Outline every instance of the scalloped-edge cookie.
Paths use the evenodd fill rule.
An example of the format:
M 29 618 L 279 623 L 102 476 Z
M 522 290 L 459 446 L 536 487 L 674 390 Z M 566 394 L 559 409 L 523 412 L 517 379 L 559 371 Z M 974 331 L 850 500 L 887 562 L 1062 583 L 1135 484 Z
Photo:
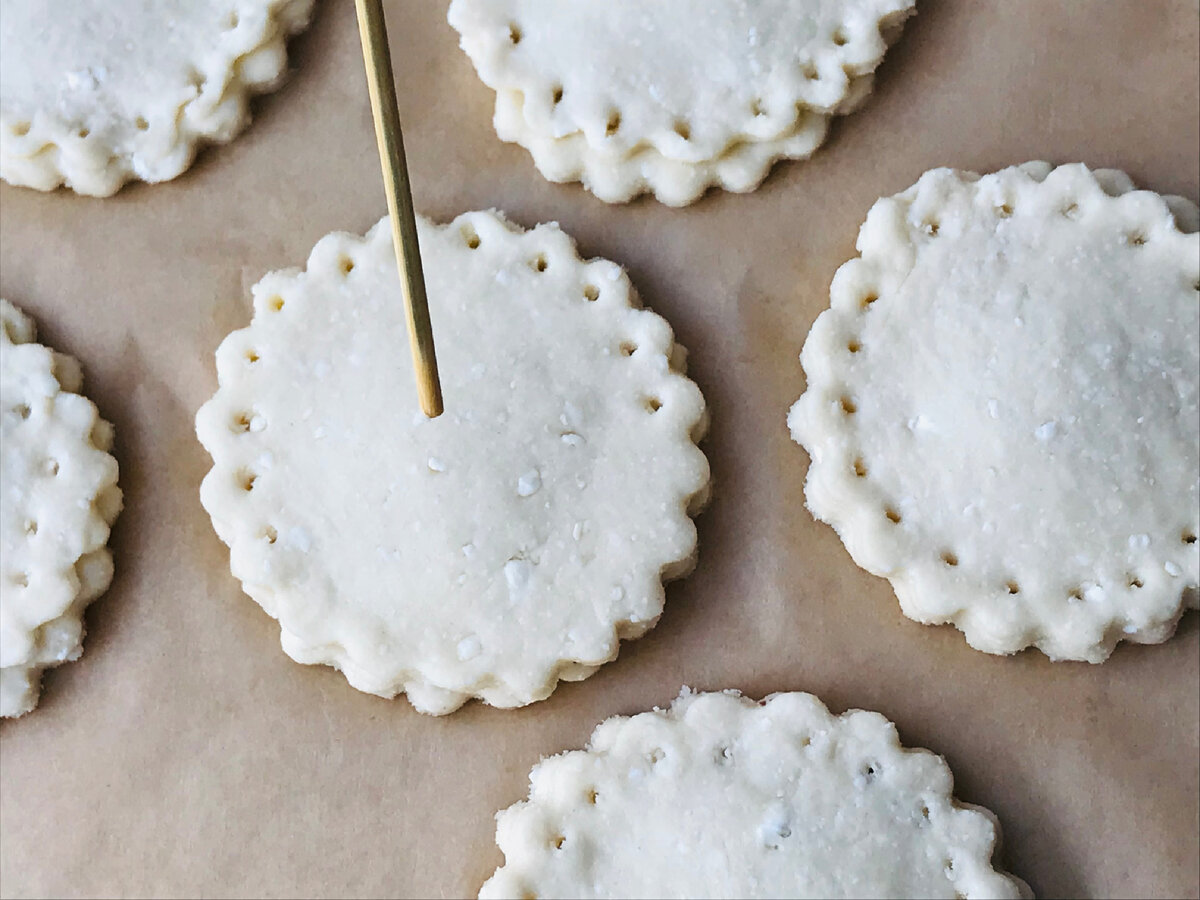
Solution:
M 693 515 L 708 496 L 709 468 L 696 443 L 708 425 L 703 397 L 684 373 L 684 354 L 665 319 L 640 307 L 626 274 L 612 261 L 579 259 L 572 241 L 554 223 L 523 231 L 493 212 L 473 212 L 440 227 L 419 219 L 419 233 L 447 412 L 428 420 L 417 409 L 395 261 L 386 217 L 363 238 L 336 232 L 317 243 L 304 270 L 271 273 L 255 287 L 253 323 L 227 337 L 216 354 L 220 389 L 197 415 L 197 433 L 215 461 L 200 493 L 246 592 L 280 622 L 283 649 L 299 662 L 335 665 L 357 689 L 389 698 L 402 691 L 421 712 L 444 715 L 474 696 L 496 707 L 517 707 L 548 697 L 559 680 L 581 680 L 616 656 L 620 639 L 639 637 L 656 623 L 664 604 L 663 581 L 688 573 L 696 561 Z
M 686 687 L 669 709 L 607 719 L 595 729 L 587 748 L 546 758 L 531 770 L 529 798 L 497 814 L 496 840 L 506 860 L 480 891 L 480 898 L 621 898 L 890 897 L 1013 898 L 1033 896 L 1023 881 L 994 869 L 991 860 L 1001 834 L 990 811 L 954 800 L 952 774 L 940 755 L 901 747 L 895 726 L 880 714 L 855 709 L 834 717 L 816 697 L 805 693 L 777 693 L 756 704 L 737 692 L 691 693 Z
M 175 178 L 190 166 L 200 142 L 228 142 L 249 123 L 248 96 L 276 88 L 286 69 L 286 40 L 308 24 L 314 0 L 68 0 L 47 8 L 43 2 L 6 2 L 0 22 L 0 177 L 13 184 L 49 191 L 63 184 L 80 194 L 109 197 L 130 179 L 159 182 Z
M 78 658 L 82 652 L 84 607 L 108 588 L 113 572 L 111 556 L 106 546 L 110 528 L 121 508 L 117 461 L 109 454 L 113 430 L 89 400 L 79 394 L 83 379 L 77 362 L 36 342 L 35 323 L 4 299 L 0 304 L 0 524 L 0 717 L 15 717 L 31 711 L 38 702 L 42 670 Z
M 913 187 L 872 207 L 858 238 L 860 257 L 844 264 L 833 279 L 830 308 L 818 317 L 800 355 L 809 386 L 788 417 L 793 436 L 812 456 L 805 491 L 810 511 L 836 529 L 856 564 L 891 581 L 906 616 L 925 623 L 954 623 L 977 649 L 1005 655 L 1033 645 L 1053 659 L 1103 661 L 1121 640 L 1155 644 L 1170 637 L 1185 606 L 1197 606 L 1200 448 L 1200 248 L 1196 205 L 1135 188 L 1124 173 L 1034 162 L 984 176 L 942 168 L 925 173 Z
M 686 205 L 714 184 L 737 191 L 753 190 L 777 158 L 806 158 L 820 144 L 829 116 L 856 109 L 871 90 L 872 74 L 913 8 L 911 0 L 784 0 L 710 5 L 700 12 L 681 0 L 646 5 L 626 0 L 573 3 L 569 10 L 548 0 L 452 0 L 448 15 L 483 82 L 497 92 L 495 125 L 500 138 L 528 148 L 542 174 L 552 181 L 580 180 L 605 202 L 622 202 L 639 193 L 652 192 L 667 205 Z

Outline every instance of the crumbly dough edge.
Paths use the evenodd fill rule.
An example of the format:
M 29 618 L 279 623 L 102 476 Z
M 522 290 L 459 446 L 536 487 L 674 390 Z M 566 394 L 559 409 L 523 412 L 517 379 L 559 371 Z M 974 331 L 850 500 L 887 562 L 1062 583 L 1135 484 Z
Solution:
M 891 44 L 898 38 L 904 23 L 915 11 L 915 0 L 863 0 L 861 18 L 874 24 L 860 28 L 850 15 L 843 26 L 834 30 L 804 59 L 798 59 L 787 85 L 792 99 L 773 114 L 757 115 L 748 110 L 746 119 L 724 138 L 724 148 L 699 149 L 681 145 L 674 118 L 664 118 L 656 132 L 646 135 L 609 134 L 603 124 L 592 123 L 592 127 L 569 113 L 565 115 L 558 107 L 572 108 L 570 103 L 558 104 L 553 99 L 553 75 L 533 84 L 506 76 L 504 59 L 513 47 L 508 31 L 478 30 L 472 27 L 471 14 L 460 0 L 452 0 L 446 18 L 460 35 L 460 44 L 483 83 L 499 94 L 512 93 L 526 98 L 522 106 L 522 116 L 529 133 L 545 140 L 577 136 L 592 149 L 610 156 L 634 156 L 649 147 L 665 160 L 699 163 L 722 157 L 746 141 L 780 140 L 804 128 L 803 121 L 808 113 L 846 114 L 861 104 L 862 98 L 854 83 L 878 68 Z
M 172 133 L 166 135 L 152 124 L 139 141 L 142 146 L 131 154 L 119 153 L 96 134 L 81 135 L 80 122 L 64 120 L 49 110 L 32 110 L 25 114 L 0 113 L 0 178 L 12 184 L 49 192 L 63 185 L 84 196 L 109 197 L 132 179 L 156 183 L 174 179 L 190 167 L 202 143 L 228 143 L 250 123 L 250 96 L 275 90 L 284 80 L 287 62 L 286 41 L 308 25 L 315 0 L 271 0 L 261 28 L 250 32 L 243 24 L 250 17 L 242 16 L 238 27 L 225 32 L 207 65 L 194 65 L 200 79 L 196 94 L 171 112 Z
M 375 241 L 390 240 L 389 219 L 385 216 L 363 236 L 338 231 L 317 242 L 303 271 L 294 268 L 269 274 L 254 289 L 255 316 L 249 327 L 231 333 L 217 350 L 218 392 L 196 413 L 197 436 L 215 461 L 201 486 L 201 499 L 219 537 L 231 550 L 231 567 L 246 593 L 281 625 L 281 646 L 297 663 L 329 665 L 341 672 L 355 689 L 389 699 L 403 692 L 417 711 L 435 716 L 451 713 L 473 698 L 499 708 L 515 708 L 548 698 L 560 681 L 580 681 L 617 657 L 620 641 L 640 637 L 655 626 L 665 603 L 665 582 L 689 575 L 697 563 L 697 538 L 693 517 L 701 511 L 710 499 L 711 477 L 706 459 L 698 446 L 709 428 L 708 410 L 698 387 L 686 377 L 686 349 L 675 341 L 670 325 L 654 312 L 644 309 L 624 270 L 617 279 L 609 280 L 599 302 L 661 320 L 667 343 L 663 350 L 670 364 L 665 377 L 690 388 L 691 408 L 677 416 L 680 444 L 689 446 L 703 464 L 703 476 L 690 493 L 680 496 L 673 524 L 689 537 L 690 550 L 676 559 L 661 561 L 656 577 L 658 581 L 655 616 L 615 622 L 609 640 L 599 653 L 586 659 L 560 659 L 546 670 L 544 683 L 530 693 L 488 674 L 460 691 L 437 685 L 418 664 L 381 675 L 358 668 L 353 650 L 334 634 L 311 637 L 296 635 L 283 622 L 290 599 L 270 586 L 257 583 L 239 573 L 239 548 L 258 538 L 257 523 L 225 518 L 224 482 L 230 482 L 235 466 L 223 461 L 224 436 L 211 416 L 224 407 L 222 394 L 238 383 L 242 358 L 260 315 L 268 311 L 270 300 L 295 288 L 312 272 L 330 272 Z M 526 230 L 508 221 L 498 210 L 468 212 L 435 229 L 509 240 L 516 246 L 526 242 L 535 253 L 549 240 L 557 251 L 568 252 L 581 271 L 595 264 L 609 269 L 613 265 L 600 259 L 582 260 L 573 239 L 552 222 Z
M 890 581 L 905 615 L 923 624 L 955 624 L 973 648 L 1003 656 L 1034 646 L 1053 660 L 1105 661 L 1121 640 L 1144 644 L 1161 643 L 1172 636 L 1185 607 L 1200 608 L 1196 587 L 1200 548 L 1195 544 L 1172 560 L 1184 570 L 1185 578 L 1170 578 L 1160 566 L 1139 575 L 1141 603 L 1152 590 L 1162 596 L 1159 613 L 1140 623 L 1096 612 L 1088 622 L 1087 634 L 1073 634 L 1081 622 L 1059 623 L 1025 603 L 1017 609 L 1005 585 L 995 585 L 991 608 L 964 598 L 941 559 L 941 547 L 893 525 L 880 512 L 890 502 L 869 478 L 856 476 L 854 437 L 841 404 L 841 360 L 872 302 L 911 267 L 915 250 L 905 221 L 914 206 L 935 222 L 940 192 L 948 187 L 971 190 L 990 198 L 999 216 L 1013 215 L 1017 205 L 1032 192 L 1044 192 L 1068 212 L 1076 202 L 1102 205 L 1134 234 L 1176 241 L 1200 263 L 1200 210 L 1188 199 L 1136 189 L 1128 175 L 1118 170 L 1090 170 L 1080 163 L 1057 166 L 1036 160 L 987 175 L 948 169 L 933 169 L 904 192 L 875 203 L 857 239 L 861 255 L 840 266 L 831 286 L 831 305 L 815 322 L 800 356 L 808 387 L 787 415 L 793 439 L 807 449 L 811 460 L 805 487 L 807 505 L 814 517 L 833 526 L 857 565 Z
M 1005 888 L 1010 896 L 1033 898 L 1032 890 L 1022 879 L 992 867 L 992 858 L 999 853 L 1003 839 L 999 821 L 989 809 L 959 801 L 953 795 L 953 775 L 943 757 L 921 748 L 904 748 L 894 724 L 879 713 L 853 708 L 835 717 L 818 697 L 804 692 L 776 692 L 756 701 L 733 689 L 716 692 L 694 692 L 685 685 L 670 707 L 627 716 L 612 716 L 596 726 L 584 750 L 567 750 L 541 759 L 530 772 L 528 797 L 497 813 L 496 842 L 506 859 L 480 889 L 479 898 L 514 898 L 538 896 L 536 884 L 530 883 L 529 869 L 537 869 L 538 846 L 543 856 L 553 852 L 543 845 L 543 836 L 562 833 L 561 823 L 572 815 L 572 808 L 556 804 L 545 788 L 561 786 L 564 782 L 579 781 L 579 796 L 597 802 L 586 778 L 580 778 L 581 763 L 588 757 L 620 756 L 632 746 L 654 744 L 665 730 L 681 730 L 692 721 L 728 711 L 747 712 L 754 718 L 769 716 L 778 709 L 796 736 L 807 736 L 849 724 L 872 729 L 880 740 L 871 760 L 890 766 L 903 766 L 907 760 L 934 758 L 945 785 L 944 790 L 926 790 L 927 803 L 943 805 L 945 815 L 986 818 L 994 839 L 978 858 L 954 860 L 959 879 L 972 879 L 973 884 L 955 884 L 965 897 L 996 896 Z
M 79 586 L 75 600 L 60 616 L 39 626 L 34 641 L 35 653 L 26 663 L 3 667 L 0 672 L 4 685 L 0 692 L 5 704 L 0 708 L 0 718 L 17 718 L 33 710 L 39 702 L 42 675 L 45 670 L 81 658 L 86 630 L 83 615 L 85 608 L 109 588 L 114 574 L 112 554 L 105 543 L 79 557 L 72 566 L 73 575 Z M 90 440 L 95 449 L 110 455 L 114 436 L 112 425 L 100 417 L 94 403 L 82 394 L 82 371 L 76 359 L 52 350 L 53 377 L 59 382 L 61 392 L 76 394 L 91 406 L 95 416 Z M 35 321 L 9 301 L 0 298 L 0 326 L 13 344 L 36 343 Z M 119 466 L 115 464 L 113 478 L 101 485 L 92 501 L 92 511 L 111 529 L 123 506 L 123 496 L 118 484 Z M 75 645 L 62 659 L 48 653 L 50 645 L 59 646 L 64 640 Z

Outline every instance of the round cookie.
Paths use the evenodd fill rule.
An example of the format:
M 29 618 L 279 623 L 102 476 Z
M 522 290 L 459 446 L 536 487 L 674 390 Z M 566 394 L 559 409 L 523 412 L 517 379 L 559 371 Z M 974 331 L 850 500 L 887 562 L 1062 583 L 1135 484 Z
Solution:
M 913 7 L 911 0 L 776 0 L 714 4 L 699 10 L 684 0 L 668 0 L 649 5 L 628 0 L 590 0 L 565 7 L 546 0 L 452 0 L 448 16 L 482 81 L 497 92 L 495 126 L 500 137 L 530 149 L 539 170 L 551 181 L 577 180 L 606 202 L 622 202 L 642 192 L 653 192 L 661 202 L 678 206 L 692 202 L 711 184 L 737 191 L 753 190 L 777 158 L 807 158 L 823 140 L 829 116 L 851 111 L 870 93 L 872 74 Z
M 197 415 L 197 433 L 215 461 L 200 494 L 247 593 L 280 622 L 283 647 L 298 662 L 333 664 L 357 689 L 387 697 L 403 692 L 418 710 L 446 714 L 473 696 L 499 707 L 520 706 L 549 696 L 559 679 L 580 680 L 617 655 L 619 639 L 637 637 L 653 626 L 663 609 L 663 581 L 689 572 L 695 560 L 695 529 L 690 517 L 706 499 L 709 471 L 696 442 L 707 427 L 703 397 L 683 372 L 685 355 L 664 319 L 641 308 L 622 269 L 604 260 L 583 261 L 556 224 L 523 232 L 492 212 L 475 212 L 439 227 L 420 220 L 419 235 L 447 412 L 431 421 L 417 411 L 395 261 L 386 218 L 362 238 L 336 233 L 317 243 L 305 271 L 274 272 L 254 288 L 255 320 L 225 340 L 216 354 L 220 389 Z
M 891 581 L 906 615 L 924 623 L 955 623 L 974 648 L 1006 654 L 1033 645 L 1054 659 L 1104 661 L 1120 639 L 1152 644 L 1170 637 L 1185 605 L 1196 605 L 1200 566 L 1199 523 L 1200 251 L 1195 204 L 1136 190 L 1124 173 L 1032 163 L 984 176 L 944 169 L 929 171 L 911 189 L 874 205 L 857 241 L 861 256 L 840 268 L 831 287 L 831 306 L 814 324 L 801 357 L 809 387 L 788 416 L 793 435 L 812 455 L 805 494 L 814 516 L 833 525 L 858 565 Z
M 83 608 L 106 590 L 112 579 L 112 560 L 106 545 L 111 526 L 121 508 L 117 461 L 108 453 L 112 440 L 112 426 L 99 418 L 95 405 L 78 393 L 83 380 L 77 362 L 36 342 L 34 323 L 6 300 L 0 302 L 0 535 L 0 717 L 19 716 L 33 709 L 38 701 L 42 671 L 82 655 Z
M 69 0 L 55 4 L 53 13 L 36 0 L 7 1 L 0 22 L 0 177 L 11 183 L 49 191 L 63 184 L 81 194 L 108 197 L 130 179 L 158 182 L 175 178 L 189 166 L 201 141 L 223 142 L 231 139 L 249 123 L 248 95 L 273 89 L 286 71 L 286 39 L 307 25 L 314 0 Z
M 1000 828 L 989 811 L 958 803 L 952 796 L 953 778 L 943 759 L 927 751 L 902 748 L 894 725 L 877 713 L 853 710 L 835 718 L 812 694 L 777 693 L 756 704 L 736 692 L 693 694 L 685 690 L 669 709 L 610 719 L 597 726 L 586 749 L 547 758 L 531 770 L 529 798 L 497 814 L 497 840 L 506 862 L 482 888 L 480 898 L 561 897 L 596 898 L 649 897 L 906 897 L 991 898 L 1032 896 L 1023 882 L 991 867 Z

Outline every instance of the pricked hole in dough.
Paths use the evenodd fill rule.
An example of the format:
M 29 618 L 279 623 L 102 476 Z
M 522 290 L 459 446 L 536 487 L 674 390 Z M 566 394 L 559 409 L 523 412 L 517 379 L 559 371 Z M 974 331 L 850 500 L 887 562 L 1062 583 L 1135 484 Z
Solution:
M 556 106 L 562 101 L 564 94 L 564 90 L 562 85 L 558 85 L 553 89 L 552 96 L 552 103 Z
M 937 235 L 941 224 L 935 220 L 927 220 L 921 224 L 921 230 L 928 236 L 933 237 Z
M 1126 237 L 1126 241 L 1130 246 L 1139 247 L 1143 246 L 1147 243 L 1147 239 L 1145 235 L 1139 232 L 1131 232 Z
M 928 821 L 930 820 L 930 810 L 927 805 L 923 805 L 920 811 L 920 814 L 923 820 Z
M 245 351 L 244 356 L 245 360 L 250 364 L 256 363 L 261 359 L 258 353 L 255 349 L 251 348 Z
M 598 300 L 600 291 L 597 286 L 590 284 L 584 286 L 583 293 L 585 299 L 589 302 L 594 302 Z
M 846 349 L 853 354 L 859 353 L 863 346 L 857 339 L 852 339 L 847 342 Z
M 944 551 L 941 555 L 941 559 L 946 566 L 951 567 L 957 567 L 959 562 L 956 554 L 951 551 Z
M 566 837 L 563 835 L 557 835 L 551 839 L 551 846 L 557 850 L 561 850 L 566 842 Z
M 953 859 L 948 858 L 945 862 L 944 867 L 945 871 L 948 875 L 954 872 L 954 864 Z
M 799 743 L 802 748 L 808 748 L 812 743 L 812 739 L 806 735 L 805 737 L 801 738 Z
M 731 764 L 733 760 L 733 755 L 732 748 L 727 745 L 719 745 L 714 752 L 714 761 L 719 766 L 723 766 Z
M 591 787 L 585 791 L 584 796 L 585 801 L 590 805 L 595 805 L 599 795 L 595 788 Z
M 276 312 L 282 311 L 285 305 L 284 299 L 280 295 L 275 295 L 269 299 L 267 305 L 269 310 Z
M 52 458 L 48 458 L 43 464 L 43 470 L 46 475 L 52 477 L 57 476 L 60 467 L 58 461 Z
M 77 134 L 80 139 L 86 139 L 90 134 L 90 129 L 83 127 L 78 130 Z
M 620 128 L 622 119 L 619 111 L 613 110 L 608 117 L 606 125 L 606 136 L 611 137 L 615 135 Z
M 252 413 L 245 411 L 236 413 L 231 423 L 231 430 L 235 433 L 247 433 L 250 429 L 250 425 Z
M 1127 586 L 1131 589 L 1141 589 L 1144 585 L 1143 580 L 1134 574 L 1128 574 L 1126 577 Z
M 817 79 L 819 74 L 815 65 L 811 62 L 807 62 L 802 65 L 801 72 L 806 79 L 811 81 Z
M 1084 600 L 1083 591 L 1079 588 L 1074 588 L 1068 594 L 1068 598 L 1072 601 L 1078 602 Z
M 460 233 L 466 246 L 470 249 L 478 249 L 481 245 L 481 239 L 474 228 L 468 224 L 460 228 Z
M 27 135 L 31 128 L 31 123 L 27 121 L 17 121 L 12 126 L 12 131 L 15 136 L 21 137 Z
M 200 91 L 202 91 L 206 82 L 204 75 L 197 70 L 192 70 L 188 77 L 188 84 Z
M 261 536 L 267 544 L 275 544 L 278 536 L 277 530 L 273 526 L 267 525 L 262 531 Z
M 510 23 L 508 30 L 508 35 L 510 43 L 514 46 L 518 45 L 521 41 L 523 36 L 521 28 L 515 23 Z
M 147 131 L 149 128 L 149 123 L 147 119 L 139 115 L 135 120 L 135 126 L 140 131 Z
M 691 133 L 690 124 L 683 120 L 677 120 L 674 124 L 673 129 L 675 133 L 685 141 L 690 140 Z
M 12 411 L 22 420 L 28 419 L 31 414 L 31 408 L 26 404 L 20 404 L 12 408 Z
M 1006 581 L 1005 587 L 1009 595 L 1017 595 L 1020 591 L 1020 587 L 1018 583 L 1013 580 Z
M 766 112 L 763 101 L 757 98 L 751 101 L 750 111 L 753 116 L 758 117 L 765 115 Z
M 902 520 L 901 514 L 893 507 L 889 506 L 884 509 L 886 518 L 894 524 L 900 524 Z
M 666 755 L 664 749 L 655 747 L 647 754 L 647 758 L 651 765 L 656 765 L 664 759 Z
M 1074 219 L 1078 218 L 1079 212 L 1079 207 L 1077 203 L 1072 203 L 1061 210 L 1061 214 L 1065 217 L 1070 219 Z
M 24 530 L 27 535 L 32 536 L 36 535 L 38 532 L 38 523 L 34 520 L 27 520 L 24 524 Z
M 236 476 L 237 482 L 242 489 L 247 492 L 252 491 L 257 479 L 257 474 L 247 469 L 240 469 Z
M 625 341 L 620 344 L 619 350 L 622 355 L 628 357 L 633 355 L 637 349 L 637 344 L 631 341 Z
M 861 770 L 861 774 L 864 780 L 869 784 L 873 782 L 879 773 L 879 766 L 875 763 L 869 763 Z
M 1008 218 L 1012 216 L 1014 212 L 1014 208 L 1008 203 L 1004 203 L 995 208 L 996 215 L 1001 218 Z
M 27 587 L 29 583 L 29 577 L 27 572 L 17 572 L 10 575 L 10 579 L 15 586 L 22 587 Z
M 849 40 L 843 29 L 840 28 L 835 30 L 831 38 L 835 46 L 845 46 Z
M 1189 530 L 1185 530 L 1181 535 L 1181 541 L 1185 544 L 1193 544 L 1197 542 L 1197 535 L 1193 532 Z
M 662 403 L 661 398 L 651 396 L 643 398 L 643 404 L 645 408 L 649 413 L 654 414 L 662 408 Z
M 540 254 L 529 261 L 529 266 L 535 271 L 539 273 L 545 272 L 548 268 L 548 260 L 544 254 Z
M 236 11 L 232 11 L 226 18 L 225 25 L 226 30 L 232 30 L 236 29 L 239 23 L 239 17 Z
M 857 406 L 853 399 L 848 396 L 841 396 L 839 403 L 841 408 L 844 413 L 851 416 L 857 412 Z
M 355 264 L 351 257 L 344 255 L 340 257 L 339 256 L 338 267 L 343 276 L 348 276 L 353 271 Z
M 860 456 L 853 461 L 853 469 L 856 476 L 860 478 L 864 477 L 868 474 L 868 470 L 864 461 Z
M 878 300 L 878 294 L 872 291 L 867 293 L 862 297 L 861 304 L 864 309 L 870 306 Z

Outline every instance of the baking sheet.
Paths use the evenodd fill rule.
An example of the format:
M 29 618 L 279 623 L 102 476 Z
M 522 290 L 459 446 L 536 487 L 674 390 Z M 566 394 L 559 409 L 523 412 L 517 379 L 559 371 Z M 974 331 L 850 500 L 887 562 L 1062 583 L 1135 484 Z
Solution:
M 1043 896 L 1195 896 L 1200 889 L 1197 758 L 1200 746 L 1200 626 L 1191 612 L 1167 645 L 1120 648 L 1105 665 L 1052 664 L 1035 652 L 999 659 L 970 650 L 953 628 L 926 628 L 902 618 L 888 584 L 857 570 L 830 529 L 811 520 L 800 499 L 807 456 L 787 438 L 785 412 L 804 387 L 796 356 L 873 199 L 902 189 L 935 164 L 985 171 L 1034 158 L 1125 168 L 1141 186 L 1196 198 L 1200 185 L 1198 15 L 1195 1 L 927 0 L 881 68 L 876 93 L 862 111 L 840 122 L 813 161 L 780 165 L 760 192 L 746 196 L 717 193 L 682 211 L 647 201 L 607 207 L 577 187 L 546 184 L 521 149 L 498 142 L 490 127 L 492 94 L 479 83 L 444 19 L 445 3 L 416 0 L 388 4 L 417 208 L 438 219 L 496 205 L 522 225 L 557 219 L 588 254 L 626 264 L 645 301 L 672 321 L 713 412 L 708 451 L 718 490 L 699 523 L 701 562 L 692 577 L 671 587 L 661 624 L 593 677 L 523 711 L 497 711 L 475 703 L 442 720 L 352 690 L 334 670 L 296 665 L 279 650 L 277 625 L 241 593 L 196 494 L 209 460 L 193 436 L 192 414 L 216 387 L 212 353 L 223 335 L 249 321 L 248 287 L 270 269 L 302 264 L 315 241 L 330 230 L 364 231 L 385 211 L 353 10 L 348 0 L 324 0 L 309 31 L 293 43 L 294 76 L 284 89 L 256 103 L 256 123 L 230 146 L 206 151 L 188 174 L 164 186 L 134 185 L 105 201 L 0 186 L 0 291 L 37 317 L 43 339 L 82 360 L 89 392 L 115 426 L 126 508 L 112 536 L 117 568 L 112 590 L 89 609 L 85 657 L 48 675 L 39 710 L 0 727 L 0 894 L 7 896 L 471 896 L 501 859 L 493 844 L 493 812 L 525 796 L 527 771 L 542 755 L 582 745 L 597 721 L 670 702 L 684 683 L 699 689 L 812 690 L 837 710 L 861 705 L 897 721 L 904 742 L 944 753 L 956 773 L 959 797 L 995 810 L 1006 832 L 1002 861 Z

